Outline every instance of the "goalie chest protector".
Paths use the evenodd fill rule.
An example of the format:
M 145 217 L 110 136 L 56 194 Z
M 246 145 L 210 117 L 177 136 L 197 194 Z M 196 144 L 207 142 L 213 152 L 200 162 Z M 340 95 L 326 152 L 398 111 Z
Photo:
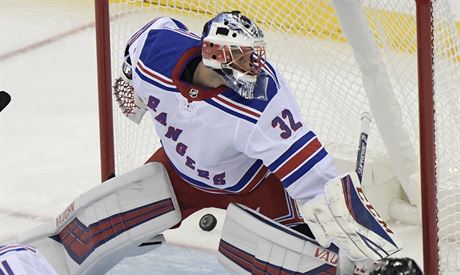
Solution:
M 159 137 L 167 155 L 178 174 L 186 181 L 196 187 L 205 191 L 215 193 L 246 193 L 253 189 L 271 172 L 279 173 L 279 177 L 293 198 L 309 198 L 322 191 L 322 185 L 335 175 L 331 159 L 315 135 L 301 119 L 301 114 L 293 96 L 282 79 L 271 65 L 266 61 L 263 70 L 270 76 L 267 87 L 269 100 L 246 100 L 230 89 L 224 86 L 214 89 L 195 86 L 183 80 L 183 74 L 188 63 L 201 59 L 201 41 L 200 37 L 186 30 L 182 23 L 163 17 L 155 21 L 133 36 L 129 50 L 134 72 L 133 79 L 134 90 L 147 106 Z

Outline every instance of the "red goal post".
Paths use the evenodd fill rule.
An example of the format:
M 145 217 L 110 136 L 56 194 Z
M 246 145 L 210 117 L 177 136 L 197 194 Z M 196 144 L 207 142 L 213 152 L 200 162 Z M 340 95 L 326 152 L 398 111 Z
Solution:
M 111 52 L 110 37 L 109 0 L 95 0 L 96 33 L 97 55 L 97 67 L 99 114 L 100 142 L 101 168 L 101 180 L 106 181 L 115 175 L 114 142 L 113 128 L 112 79 L 111 59 L 110 54 Z
M 433 75 L 433 36 L 432 5 L 431 0 L 418 0 L 416 13 L 417 23 L 417 42 L 419 95 L 420 147 L 420 158 L 422 207 L 423 241 L 424 274 L 439 274 L 438 235 L 436 187 L 436 178 L 435 173 L 436 169 L 435 134 L 434 102 L 433 97 L 434 88 Z
M 220 1 L 198 0 L 95 0 L 100 119 L 101 176 L 104 180 L 142 164 L 159 144 L 146 119 L 140 126 L 123 120 L 113 102 L 111 87 L 114 78 L 119 74 L 122 47 L 131 33 L 156 16 L 167 15 L 179 18 L 198 33 L 202 24 L 214 14 L 224 10 L 238 9 L 256 20 L 266 34 L 268 42 L 268 58 L 283 74 L 297 97 L 305 117 L 332 153 L 343 163 L 354 162 L 356 137 L 359 132 L 359 113 L 370 110 L 376 120 L 371 129 L 368 157 L 372 170 L 384 161 L 389 161 L 397 179 L 403 183 L 415 180 L 421 184 L 424 254 L 424 270 L 426 274 L 455 274 L 460 268 L 460 163 L 459 85 L 460 81 L 460 25 L 449 11 L 448 0 L 311 0 L 307 1 L 289 0 Z M 354 3 L 350 7 L 339 3 Z M 373 176 L 381 175 L 375 169 Z

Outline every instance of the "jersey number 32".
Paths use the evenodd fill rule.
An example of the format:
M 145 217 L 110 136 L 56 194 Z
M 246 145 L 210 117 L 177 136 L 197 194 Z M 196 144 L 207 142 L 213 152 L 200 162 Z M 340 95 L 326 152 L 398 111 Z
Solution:
M 285 139 L 289 138 L 292 134 L 292 132 L 297 130 L 302 127 L 302 123 L 300 121 L 296 122 L 295 121 L 293 115 L 291 111 L 287 109 L 285 109 L 281 112 L 281 116 L 279 116 L 275 117 L 272 121 L 272 127 L 274 128 L 278 127 L 282 131 L 280 135 L 281 138 Z

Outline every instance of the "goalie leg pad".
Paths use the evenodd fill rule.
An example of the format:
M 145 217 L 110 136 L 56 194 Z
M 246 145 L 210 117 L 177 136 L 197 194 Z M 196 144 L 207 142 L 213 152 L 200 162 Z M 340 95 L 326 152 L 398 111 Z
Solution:
M 327 245 L 332 241 L 338 245 L 352 261 L 362 261 L 368 258 L 376 261 L 388 256 L 400 250 L 401 247 L 394 233 L 380 217 L 371 204 L 366 198 L 362 188 L 358 185 L 359 181 L 356 173 L 351 173 L 329 181 L 325 186 L 325 194 L 318 196 L 304 204 L 303 209 L 304 218 L 318 241 L 321 245 Z
M 48 224 L 19 235 L 15 242 L 29 244 L 35 247 L 48 259 L 59 274 L 102 274 L 111 268 L 124 257 L 141 254 L 158 246 L 163 239 L 158 234 L 178 223 L 181 219 L 179 206 L 167 173 L 163 165 L 159 163 L 149 163 L 126 174 L 110 179 L 80 196 L 56 219 L 56 223 Z
M 221 264 L 238 274 L 272 274 L 297 273 L 320 274 L 335 274 L 337 261 L 338 257 L 337 252 L 337 247 L 332 247 L 328 249 L 321 247 L 312 239 L 270 219 L 259 213 L 251 209 L 240 204 L 230 204 L 227 209 L 226 215 L 218 251 L 218 259 Z

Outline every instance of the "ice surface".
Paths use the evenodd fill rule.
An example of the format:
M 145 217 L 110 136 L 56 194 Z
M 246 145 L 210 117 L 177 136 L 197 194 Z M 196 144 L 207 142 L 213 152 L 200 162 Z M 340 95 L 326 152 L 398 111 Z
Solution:
M 130 274 L 134 275 L 157 274 L 207 274 L 211 275 L 218 274 L 232 274 L 221 266 L 217 261 L 216 254 L 215 252 L 194 249 L 167 244 L 153 251 L 140 256 L 130 258 L 126 258 L 116 266 L 106 273 L 108 275 L 119 275 Z

